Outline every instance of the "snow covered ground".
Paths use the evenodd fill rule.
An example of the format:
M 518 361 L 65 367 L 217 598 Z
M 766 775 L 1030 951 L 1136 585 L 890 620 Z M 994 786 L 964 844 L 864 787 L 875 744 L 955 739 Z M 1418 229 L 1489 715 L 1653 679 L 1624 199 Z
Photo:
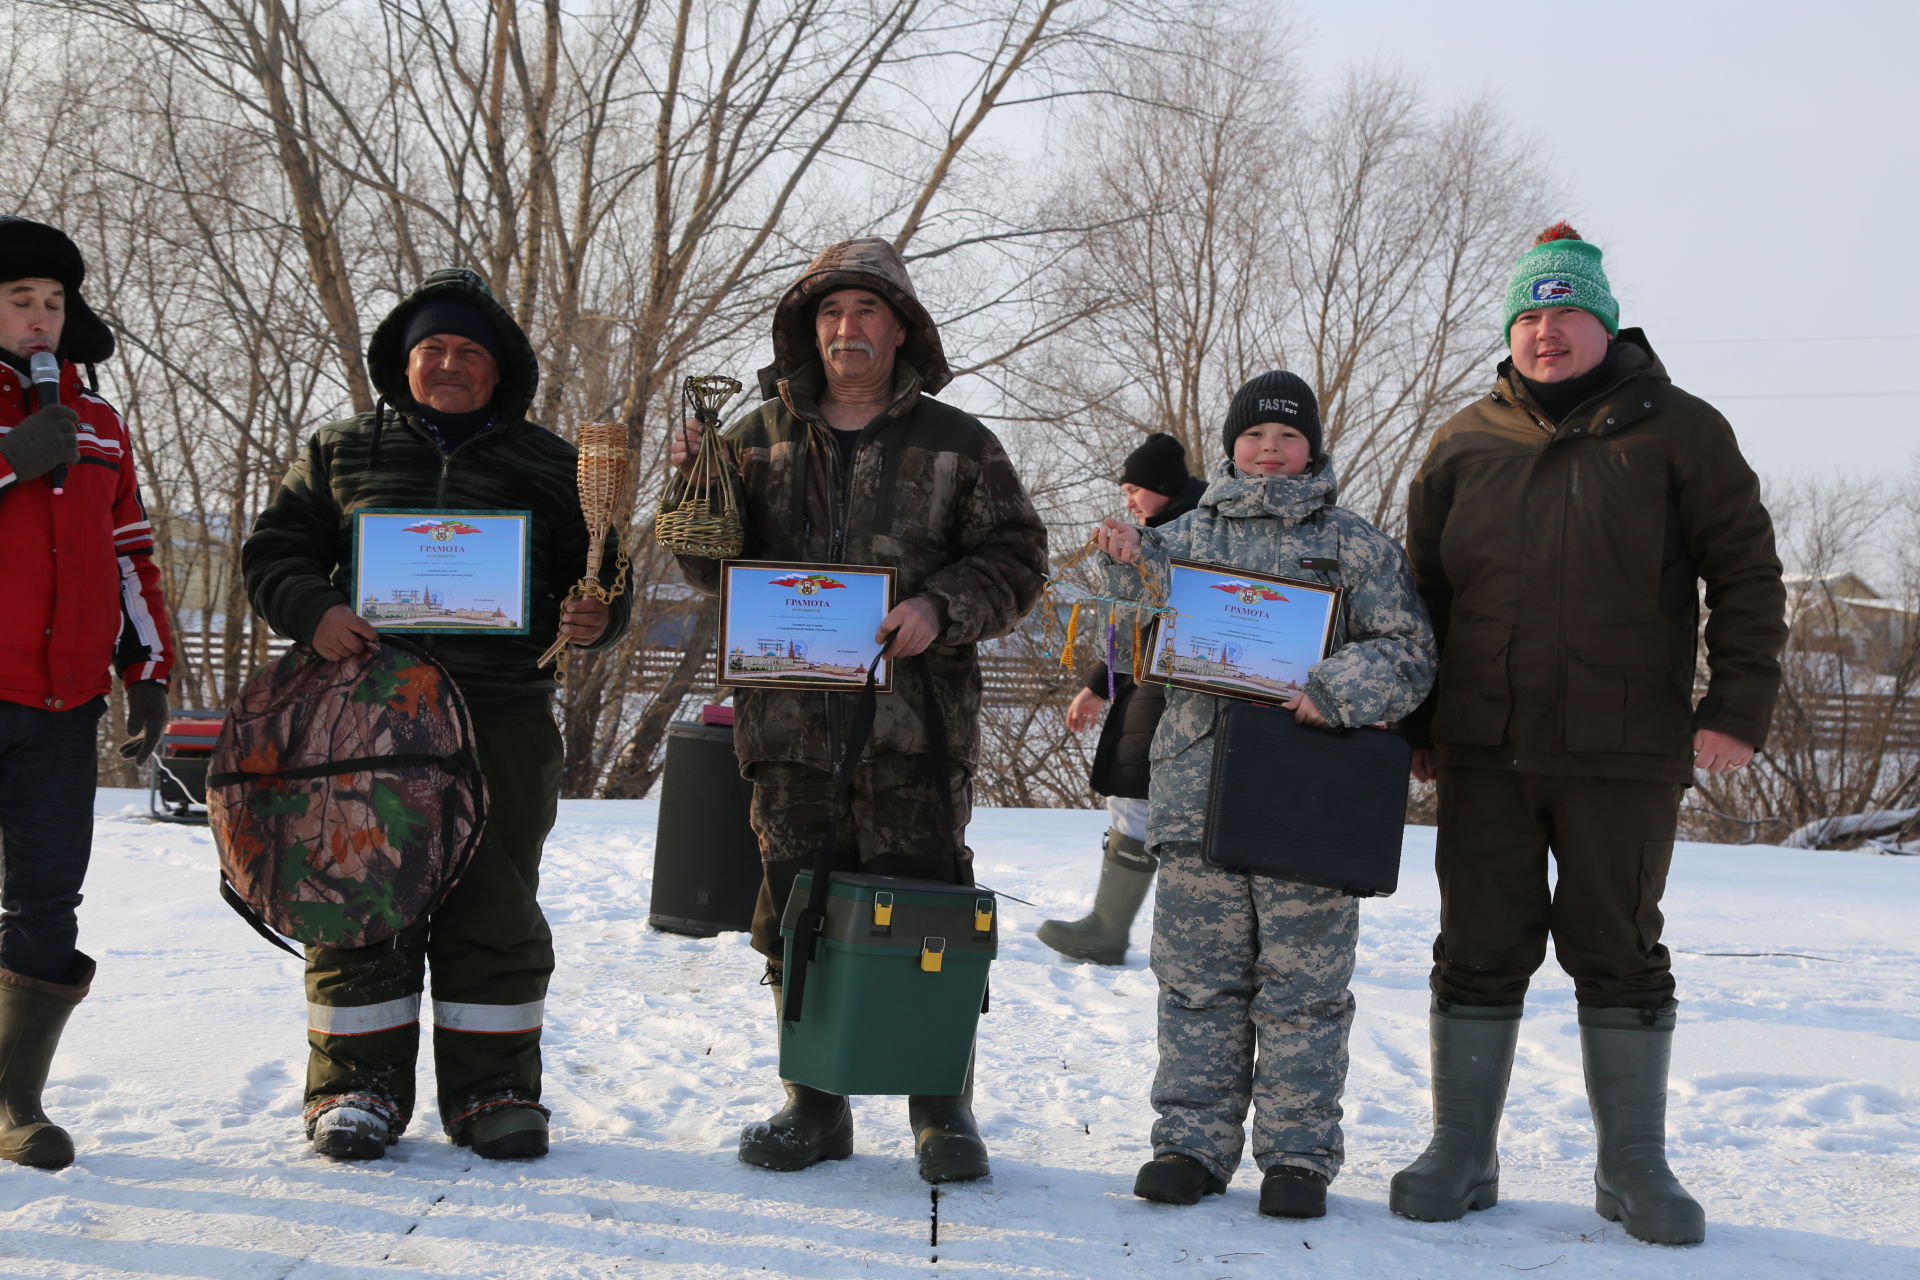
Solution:
M 303 1007 L 297 963 L 262 945 L 216 898 L 213 850 L 206 829 L 148 824 L 142 795 L 104 792 L 81 942 L 101 963 L 94 996 L 76 1012 L 48 1091 L 48 1109 L 76 1132 L 79 1161 L 60 1173 L 0 1167 L 0 1277 L 204 1277 L 208 1280 L 361 1280 L 374 1277 L 1245 1277 L 1683 1276 L 1702 1279 L 1920 1277 L 1920 859 L 1695 845 L 1681 849 L 1667 905 L 1683 1003 L 1675 1066 L 1672 1162 L 1709 1214 L 1708 1243 L 1682 1250 L 1641 1245 L 1592 1213 L 1590 1136 L 1569 983 L 1551 968 L 1534 988 L 1507 1114 L 1501 1204 L 1453 1225 L 1396 1220 L 1385 1207 L 1388 1178 L 1425 1143 L 1425 970 L 1435 911 L 1430 830 L 1410 830 L 1402 892 L 1365 906 L 1349 1104 L 1349 1162 L 1323 1222 L 1262 1219 L 1250 1163 L 1226 1195 L 1188 1209 L 1145 1204 L 1128 1193 L 1148 1135 L 1154 985 L 1140 953 L 1121 971 L 1058 962 L 1030 936 L 1038 919 L 1083 908 L 1091 892 L 1102 813 L 983 810 L 971 833 L 983 882 L 1039 905 L 1008 903 L 981 1047 L 978 1113 L 993 1153 L 994 1178 L 938 1195 L 938 1246 L 929 1241 L 934 1199 L 915 1175 L 901 1099 L 857 1100 L 855 1158 L 787 1176 L 741 1166 L 733 1156 L 738 1127 L 772 1109 L 775 1057 L 759 964 L 739 934 L 697 941 L 646 927 L 655 809 L 650 802 L 567 802 L 547 850 L 544 897 L 561 953 L 547 1023 L 547 1096 L 559 1125 L 552 1156 L 531 1165 L 488 1164 L 445 1142 L 429 1105 L 388 1161 L 347 1167 L 316 1158 L 300 1138 Z

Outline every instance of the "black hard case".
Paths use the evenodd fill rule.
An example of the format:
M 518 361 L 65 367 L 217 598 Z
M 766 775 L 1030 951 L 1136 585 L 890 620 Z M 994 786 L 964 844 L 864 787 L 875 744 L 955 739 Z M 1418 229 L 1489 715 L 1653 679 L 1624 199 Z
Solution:
M 1398 733 L 1378 728 L 1327 730 L 1297 724 L 1289 710 L 1236 702 L 1225 709 L 1216 728 L 1203 857 L 1214 865 L 1334 889 L 1360 897 L 1391 894 L 1397 886 L 1409 777 L 1410 746 Z

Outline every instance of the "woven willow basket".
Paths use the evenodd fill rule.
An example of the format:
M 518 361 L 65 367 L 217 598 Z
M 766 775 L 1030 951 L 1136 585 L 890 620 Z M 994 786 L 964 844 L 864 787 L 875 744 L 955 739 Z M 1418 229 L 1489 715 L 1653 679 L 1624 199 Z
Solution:
M 688 377 L 683 391 L 687 406 L 706 429 L 693 463 L 685 473 L 675 472 L 668 480 L 657 508 L 654 530 L 657 543 L 664 549 L 675 554 L 721 559 L 740 557 L 745 545 L 742 492 L 737 472 L 728 463 L 719 432 L 720 407 L 740 390 L 740 382 L 724 377 Z

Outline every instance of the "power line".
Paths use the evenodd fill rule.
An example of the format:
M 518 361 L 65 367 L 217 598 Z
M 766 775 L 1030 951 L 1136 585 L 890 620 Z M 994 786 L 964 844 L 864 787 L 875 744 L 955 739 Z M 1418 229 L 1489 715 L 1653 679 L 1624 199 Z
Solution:
M 1702 394 L 1700 398 L 1713 402 L 1724 400 L 1781 400 L 1814 399 L 1821 400 L 1847 398 L 1905 398 L 1920 397 L 1920 390 L 1874 392 L 1870 391 L 1779 393 L 1746 393 Z
M 1658 346 L 1706 344 L 1754 344 L 1758 343 L 1789 344 L 1846 342 L 1851 343 L 1878 341 L 1920 341 L 1920 334 L 1890 334 L 1854 336 L 1784 337 L 1732 337 L 1662 338 Z

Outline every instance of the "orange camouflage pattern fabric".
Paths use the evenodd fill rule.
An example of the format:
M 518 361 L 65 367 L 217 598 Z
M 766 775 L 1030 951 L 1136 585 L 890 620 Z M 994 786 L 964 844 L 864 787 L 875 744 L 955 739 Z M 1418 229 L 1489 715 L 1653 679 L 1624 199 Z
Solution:
M 487 800 L 465 702 L 444 668 L 405 642 L 386 639 L 370 654 L 331 663 L 300 647 L 255 672 L 229 706 L 208 770 L 208 809 L 225 883 L 255 921 L 307 945 L 349 949 L 381 942 L 431 911 L 457 881 L 481 836 Z

